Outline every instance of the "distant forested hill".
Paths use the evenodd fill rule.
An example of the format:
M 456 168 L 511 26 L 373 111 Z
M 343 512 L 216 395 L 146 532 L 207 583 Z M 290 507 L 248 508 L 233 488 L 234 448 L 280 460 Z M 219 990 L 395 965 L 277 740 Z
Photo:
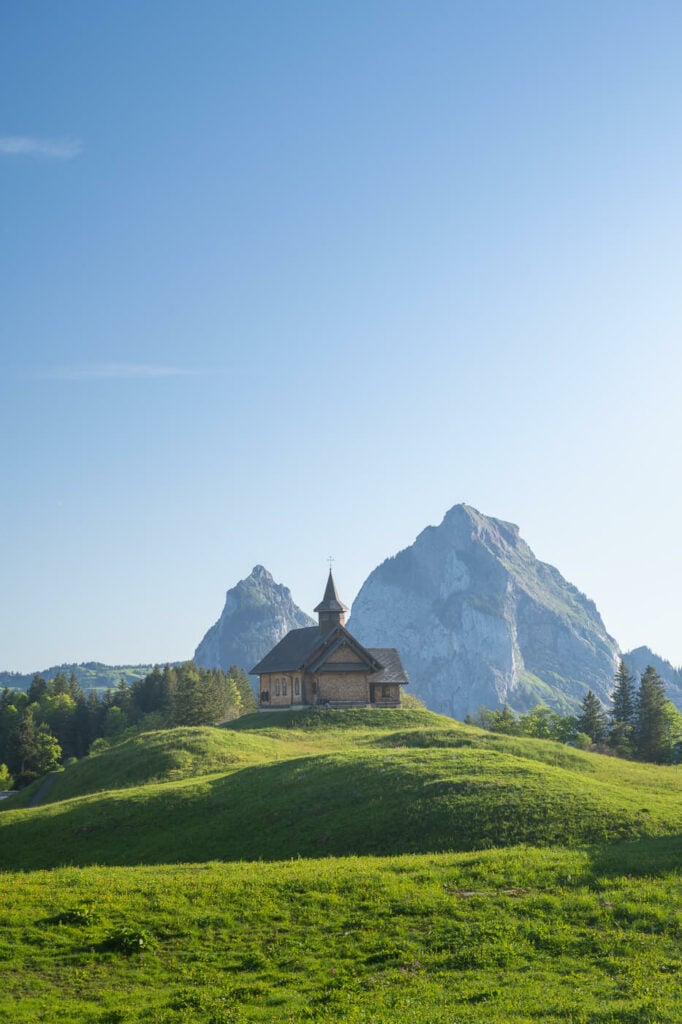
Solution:
M 138 679 L 142 679 L 151 672 L 153 665 L 111 666 L 96 662 L 74 664 L 61 664 L 26 674 L 6 671 L 0 671 L 0 688 L 9 687 L 13 689 L 28 689 L 34 676 L 38 674 L 47 681 L 61 672 L 68 677 L 73 673 L 83 690 L 103 690 L 116 687 L 122 679 L 129 684 Z

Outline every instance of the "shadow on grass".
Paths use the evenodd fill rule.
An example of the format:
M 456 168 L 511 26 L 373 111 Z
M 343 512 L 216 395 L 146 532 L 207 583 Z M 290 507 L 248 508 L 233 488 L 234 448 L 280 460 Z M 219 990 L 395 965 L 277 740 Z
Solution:
M 288 858 L 467 851 L 518 845 L 573 845 L 640 838 L 649 826 L 623 805 L 600 797 L 577 776 L 569 789 L 564 773 L 527 761 L 521 774 L 509 758 L 487 751 L 412 751 L 378 751 L 311 757 L 243 768 L 226 775 L 89 796 L 0 816 L 0 870 L 28 870 L 68 865 L 131 865 L 218 860 L 274 861 Z
M 682 834 L 617 843 L 612 846 L 601 846 L 591 851 L 591 866 L 594 879 L 617 876 L 655 877 L 682 870 Z

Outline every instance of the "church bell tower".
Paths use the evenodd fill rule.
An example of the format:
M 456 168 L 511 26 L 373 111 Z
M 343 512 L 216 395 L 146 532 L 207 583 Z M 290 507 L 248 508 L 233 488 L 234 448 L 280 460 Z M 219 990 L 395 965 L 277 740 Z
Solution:
M 318 615 L 320 633 L 326 633 L 338 625 L 344 626 L 348 608 L 338 597 L 331 569 L 329 575 L 323 599 L 314 610 Z

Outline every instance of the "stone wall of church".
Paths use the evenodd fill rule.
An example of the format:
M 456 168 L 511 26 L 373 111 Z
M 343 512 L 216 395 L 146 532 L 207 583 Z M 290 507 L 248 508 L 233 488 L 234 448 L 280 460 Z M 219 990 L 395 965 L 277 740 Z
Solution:
M 356 672 L 348 673 L 339 672 L 335 673 L 322 673 L 319 678 L 319 689 L 318 700 L 322 702 L 330 700 L 351 701 L 360 701 L 369 702 L 369 673 Z

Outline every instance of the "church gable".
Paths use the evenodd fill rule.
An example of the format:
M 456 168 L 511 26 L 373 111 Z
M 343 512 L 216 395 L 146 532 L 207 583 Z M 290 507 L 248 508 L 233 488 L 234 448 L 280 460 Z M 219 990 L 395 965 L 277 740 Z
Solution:
M 328 656 L 327 663 L 351 663 L 364 664 L 363 660 L 352 649 L 348 644 L 343 643 Z
M 365 648 L 342 626 L 337 626 L 334 631 L 326 636 L 320 648 L 314 652 L 310 659 L 306 663 L 306 670 L 315 673 L 334 670 L 339 672 L 342 668 L 352 672 L 363 671 L 369 673 L 380 671 L 383 666 L 380 661 Z
M 331 572 L 322 603 L 318 605 L 319 625 L 291 631 L 251 670 L 260 677 L 260 702 L 262 709 L 317 705 L 334 706 L 371 706 L 398 707 L 400 703 L 400 686 L 407 682 L 397 651 L 385 649 L 367 649 L 344 627 L 345 612 L 349 609 L 339 600 Z

